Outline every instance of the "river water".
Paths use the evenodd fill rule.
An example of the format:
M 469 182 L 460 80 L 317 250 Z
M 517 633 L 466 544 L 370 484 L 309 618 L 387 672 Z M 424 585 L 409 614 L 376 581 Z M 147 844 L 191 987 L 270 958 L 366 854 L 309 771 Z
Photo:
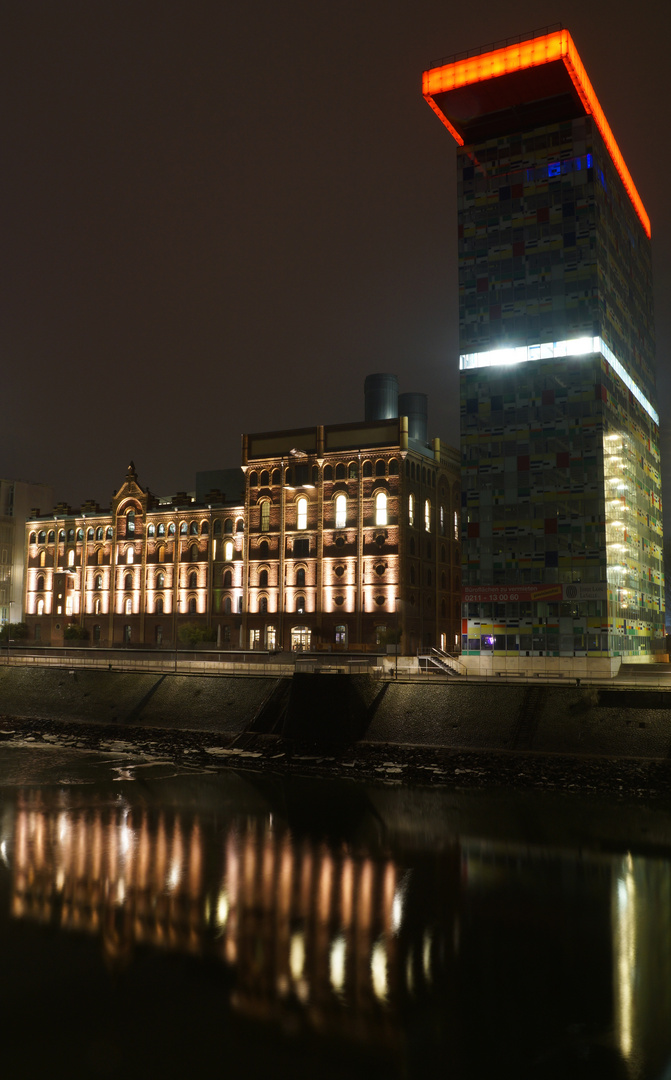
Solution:
M 6 1077 L 371 1077 L 601 1077 L 645 1080 L 671 1076 L 671 817 L 663 809 L 539 794 L 437 790 L 211 770 L 177 771 L 171 763 L 53 748 L 0 746 L 0 1062 Z

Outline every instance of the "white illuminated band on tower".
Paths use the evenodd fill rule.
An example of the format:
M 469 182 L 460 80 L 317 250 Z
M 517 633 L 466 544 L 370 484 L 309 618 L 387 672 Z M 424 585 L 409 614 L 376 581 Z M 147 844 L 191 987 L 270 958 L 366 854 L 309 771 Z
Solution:
M 461 371 L 492 366 L 502 366 L 547 359 L 558 359 L 576 356 L 600 354 L 656 424 L 659 424 L 659 415 L 606 343 L 598 336 L 561 341 L 497 349 L 460 355 L 459 362 Z

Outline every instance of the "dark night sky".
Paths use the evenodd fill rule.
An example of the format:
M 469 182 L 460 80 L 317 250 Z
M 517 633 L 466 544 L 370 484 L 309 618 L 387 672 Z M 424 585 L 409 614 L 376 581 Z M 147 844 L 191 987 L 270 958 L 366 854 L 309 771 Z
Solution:
M 570 30 L 652 220 L 655 268 L 658 366 L 662 418 L 671 415 L 671 381 L 669 377 L 671 208 L 671 102 L 668 53 L 671 8 L 654 0 L 632 3 L 592 1 L 450 4 L 443 0 L 362 0 L 225 3 L 212 0 L 8 0 L 0 15 L 4 107 L 0 198 L 2 208 L 0 342 L 3 365 L 0 456 L 2 476 L 45 481 L 75 506 L 90 496 L 106 505 L 133 457 L 141 480 L 159 494 L 193 488 L 195 471 L 239 464 L 241 432 L 362 419 L 364 375 L 375 370 L 397 372 L 402 389 L 429 393 L 430 432 L 458 443 L 455 145 L 421 97 L 421 72 L 443 56 L 560 21 Z

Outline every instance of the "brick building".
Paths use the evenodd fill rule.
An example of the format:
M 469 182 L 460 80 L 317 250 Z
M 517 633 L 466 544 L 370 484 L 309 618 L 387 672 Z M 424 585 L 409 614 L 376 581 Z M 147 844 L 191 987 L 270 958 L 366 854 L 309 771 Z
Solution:
M 178 640 L 180 626 L 188 622 L 207 630 L 221 648 L 268 649 L 372 649 L 400 639 L 402 653 L 413 654 L 423 647 L 458 648 L 460 629 L 459 459 L 456 450 L 426 436 L 426 408 L 424 395 L 398 395 L 395 377 L 377 376 L 368 379 L 365 421 L 243 436 L 243 465 L 228 497 L 218 489 L 161 502 L 139 483 L 133 463 L 107 511 L 90 502 L 76 512 L 61 503 L 50 516 L 34 518 L 27 525 L 26 619 L 31 642 L 61 645 L 77 625 L 92 644 L 171 646 Z

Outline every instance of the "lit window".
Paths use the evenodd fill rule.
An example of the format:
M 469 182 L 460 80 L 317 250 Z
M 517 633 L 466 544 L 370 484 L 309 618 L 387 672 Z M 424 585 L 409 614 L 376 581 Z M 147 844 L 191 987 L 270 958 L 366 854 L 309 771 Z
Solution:
M 431 502 L 427 499 L 424 506 L 424 526 L 426 531 L 431 532 Z
M 114 536 L 113 529 L 111 526 L 108 526 L 106 532 L 106 537 L 108 540 L 112 540 Z
M 94 587 L 97 590 L 101 590 L 103 586 L 103 582 L 102 575 L 98 574 L 95 578 Z
M 67 596 L 66 601 L 65 610 L 66 616 L 72 616 L 73 612 L 72 598 Z
M 132 508 L 127 512 L 126 519 L 126 535 L 134 535 L 135 531 L 135 512 Z
M 441 504 L 440 509 L 440 534 L 444 536 L 445 534 L 445 511 L 443 506 Z
M 340 494 L 336 497 L 335 504 L 335 528 L 344 528 L 346 524 L 347 500 L 345 494 Z
M 308 507 L 307 498 L 302 497 L 297 500 L 297 529 L 307 529 L 307 511 Z
M 131 546 L 127 551 L 126 561 L 128 565 L 132 564 L 134 560 L 134 550 Z
M 75 558 L 75 554 L 74 550 L 70 550 L 68 553 L 68 566 L 74 566 Z
M 164 537 L 166 532 L 164 523 L 160 523 L 157 528 L 157 536 L 162 537 Z
M 132 614 L 132 602 L 131 598 L 127 598 L 125 602 L 125 614 L 128 615 Z
M 456 510 L 454 513 L 454 539 L 459 541 L 459 527 L 458 514 Z
M 261 505 L 261 531 L 266 533 L 269 529 L 270 523 L 270 502 L 266 499 Z
M 46 555 L 45 551 L 41 551 L 40 553 L 39 562 L 40 567 L 44 567 L 46 564 Z
M 103 528 L 99 526 L 96 530 L 96 539 L 99 540 L 99 541 L 103 539 Z
M 385 492 L 378 492 L 375 498 L 375 524 L 378 526 L 386 526 L 388 522 L 387 515 L 387 496 Z
M 163 589 L 165 584 L 165 575 L 160 571 L 156 576 L 156 588 Z
M 231 561 L 233 558 L 234 546 L 232 541 L 226 541 L 224 545 L 224 561 Z
M 37 615 L 41 617 L 44 613 L 44 600 L 40 599 L 37 603 Z
M 149 524 L 148 526 L 147 533 L 148 537 L 154 537 L 155 535 L 155 525 L 153 524 Z
M 101 602 L 99 598 L 96 598 L 94 602 L 94 614 L 99 615 L 101 611 Z
M 413 527 L 414 524 L 414 495 L 411 493 L 408 498 L 408 524 Z

